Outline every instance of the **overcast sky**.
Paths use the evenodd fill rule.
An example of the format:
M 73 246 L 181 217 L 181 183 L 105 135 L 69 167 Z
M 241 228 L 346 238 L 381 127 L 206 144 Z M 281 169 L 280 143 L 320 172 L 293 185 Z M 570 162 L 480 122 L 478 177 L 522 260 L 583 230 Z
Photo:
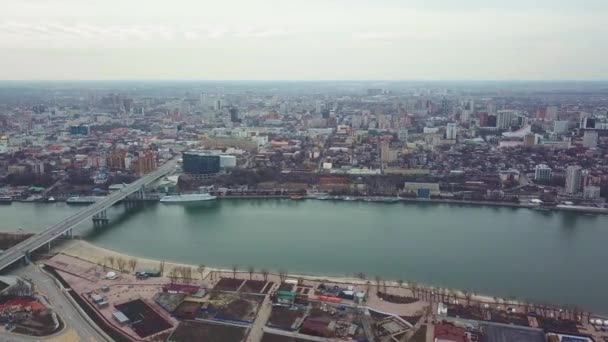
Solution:
M 608 0 L 284 0 L 0 0 L 0 79 L 148 79 L 263 80 L 360 79 L 414 80 L 455 79 L 461 80 L 546 79 L 608 79 Z

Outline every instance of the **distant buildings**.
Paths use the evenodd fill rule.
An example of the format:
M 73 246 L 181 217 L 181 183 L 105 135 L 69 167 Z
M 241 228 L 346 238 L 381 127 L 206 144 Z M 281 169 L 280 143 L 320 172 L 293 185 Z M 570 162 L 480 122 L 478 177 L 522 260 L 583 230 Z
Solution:
M 455 140 L 457 137 L 457 132 L 458 128 L 456 123 L 448 123 L 446 127 L 446 139 L 451 140 Z
M 598 132 L 594 131 L 586 131 L 584 132 L 583 141 L 583 146 L 586 148 L 596 148 L 598 143 Z
M 539 181 L 541 182 L 546 181 L 550 181 L 552 177 L 552 170 L 548 165 L 544 164 L 540 164 L 535 167 L 535 178 L 534 176 L 535 181 Z
M 567 167 L 566 172 L 566 182 L 565 189 L 567 194 L 571 195 L 575 195 L 579 193 L 581 189 L 582 179 L 582 168 L 577 165 L 572 165 Z

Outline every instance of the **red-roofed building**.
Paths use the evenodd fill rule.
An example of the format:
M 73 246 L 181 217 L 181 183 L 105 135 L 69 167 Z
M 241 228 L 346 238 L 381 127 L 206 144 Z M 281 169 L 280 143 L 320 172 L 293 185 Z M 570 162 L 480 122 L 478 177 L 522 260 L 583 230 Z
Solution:
M 434 337 L 434 342 L 465 342 L 467 341 L 465 329 L 457 327 L 451 324 L 444 323 L 435 326 Z

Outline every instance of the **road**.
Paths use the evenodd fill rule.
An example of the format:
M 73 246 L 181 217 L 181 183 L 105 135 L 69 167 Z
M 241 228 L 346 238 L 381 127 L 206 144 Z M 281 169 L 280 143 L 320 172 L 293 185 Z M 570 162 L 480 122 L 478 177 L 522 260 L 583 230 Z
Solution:
M 74 215 L 69 217 L 58 223 L 51 225 L 43 231 L 36 234 L 24 241 L 10 248 L 0 255 L 0 270 L 3 269 L 22 258 L 26 252 L 35 250 L 77 225 L 109 207 L 133 193 L 140 190 L 144 186 L 173 171 L 178 162 L 176 157 L 150 173 L 144 176 L 117 192 L 109 195 L 97 202 L 87 207 Z
M 31 264 L 13 271 L 10 273 L 30 280 L 36 287 L 37 292 L 43 296 L 52 310 L 58 313 L 65 325 L 63 330 L 51 336 L 45 337 L 31 337 L 8 333 L 0 334 L 0 341 L 75 341 L 90 342 L 97 341 L 102 342 L 111 341 L 96 330 L 88 320 L 77 309 L 68 298 L 69 294 L 66 293 L 57 286 L 53 278 L 40 270 L 37 265 Z

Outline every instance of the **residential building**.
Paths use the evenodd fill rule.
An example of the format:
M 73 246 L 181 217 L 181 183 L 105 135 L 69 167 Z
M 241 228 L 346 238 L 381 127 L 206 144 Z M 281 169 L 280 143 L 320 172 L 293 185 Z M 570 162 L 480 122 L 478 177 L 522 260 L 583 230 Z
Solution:
M 547 181 L 551 180 L 552 176 L 552 170 L 548 165 L 544 164 L 540 164 L 535 167 L 535 178 L 534 176 L 535 181 L 541 181 L 539 182 Z
M 566 170 L 566 182 L 565 189 L 567 194 L 574 195 L 579 193 L 581 189 L 582 177 L 582 168 L 577 165 L 569 165 Z

